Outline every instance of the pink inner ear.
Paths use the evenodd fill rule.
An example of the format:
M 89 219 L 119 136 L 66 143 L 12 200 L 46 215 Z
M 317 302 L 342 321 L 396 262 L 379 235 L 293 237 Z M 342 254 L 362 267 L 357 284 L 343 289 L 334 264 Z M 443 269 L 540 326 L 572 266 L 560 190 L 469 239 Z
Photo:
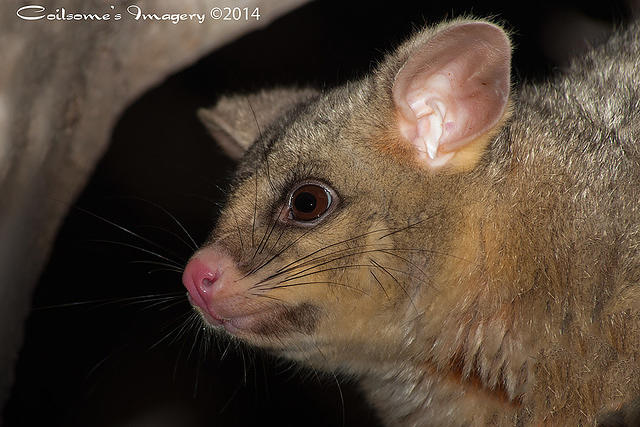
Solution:
M 393 96 L 398 112 L 398 126 L 402 135 L 415 146 L 419 153 L 418 157 L 425 160 L 432 166 L 442 165 L 457 151 L 496 125 L 504 113 L 508 100 L 510 84 L 510 44 L 506 35 L 499 27 L 483 22 L 467 22 L 454 24 L 439 31 L 427 41 L 416 47 L 396 77 L 393 88 Z

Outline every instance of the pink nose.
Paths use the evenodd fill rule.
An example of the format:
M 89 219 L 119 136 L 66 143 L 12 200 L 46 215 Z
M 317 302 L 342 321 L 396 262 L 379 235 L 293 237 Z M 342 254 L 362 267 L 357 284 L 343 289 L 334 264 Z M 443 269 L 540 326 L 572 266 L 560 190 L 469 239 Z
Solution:
M 205 247 L 197 252 L 188 263 L 183 273 L 182 281 L 190 296 L 192 303 L 214 319 L 218 321 L 224 317 L 229 298 L 236 292 L 237 286 L 233 286 L 238 274 L 234 261 L 222 251 L 215 247 Z
M 182 276 L 183 283 L 189 294 L 192 304 L 198 308 L 209 322 L 213 324 L 222 324 L 224 320 L 228 320 L 236 317 L 245 310 L 246 292 L 252 283 L 242 280 L 243 276 L 238 269 L 236 262 L 223 248 L 214 245 L 203 248 L 196 252 L 187 265 Z
M 189 261 L 183 273 L 182 280 L 191 297 L 192 302 L 199 307 L 208 311 L 208 303 L 211 299 L 217 287 L 216 284 L 221 275 L 218 265 L 207 263 L 197 256 Z

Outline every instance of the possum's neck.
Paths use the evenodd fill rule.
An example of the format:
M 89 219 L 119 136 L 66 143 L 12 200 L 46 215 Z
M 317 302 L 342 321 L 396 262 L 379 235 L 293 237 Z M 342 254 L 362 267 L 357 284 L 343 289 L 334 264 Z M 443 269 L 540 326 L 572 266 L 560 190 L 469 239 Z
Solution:
M 562 299 L 548 292 L 567 282 L 559 275 L 567 260 L 562 259 L 562 241 L 552 239 L 556 228 L 545 215 L 556 202 L 548 197 L 513 210 L 515 193 L 485 187 L 487 204 L 474 204 L 461 216 L 464 222 L 462 235 L 448 250 L 447 262 L 440 265 L 436 280 L 436 290 L 426 290 L 416 298 L 416 304 L 425 314 L 417 323 L 411 345 L 406 350 L 408 361 L 378 366 L 363 376 L 363 388 L 387 425 L 512 425 L 525 420 L 532 403 L 530 397 L 535 387 L 535 373 L 541 348 L 562 348 L 555 340 L 562 332 Z
M 463 380 L 459 371 L 442 376 L 437 373 L 437 368 L 432 364 L 427 363 L 411 368 L 385 367 L 374 375 L 366 376 L 361 380 L 361 385 L 385 426 L 462 425 L 515 425 L 519 417 L 524 419 L 519 409 L 522 404 L 518 401 L 509 403 L 503 390 L 489 391 L 480 386 L 477 379 L 469 378 Z

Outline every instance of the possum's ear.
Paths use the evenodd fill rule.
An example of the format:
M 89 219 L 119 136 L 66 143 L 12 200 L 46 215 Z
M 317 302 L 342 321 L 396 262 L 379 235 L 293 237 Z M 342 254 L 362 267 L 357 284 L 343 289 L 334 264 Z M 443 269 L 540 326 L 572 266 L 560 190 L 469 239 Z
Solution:
M 395 77 L 392 91 L 396 112 L 398 129 L 403 140 L 410 142 L 415 149 L 418 160 L 430 169 L 445 165 L 453 166 L 457 169 L 473 167 L 482 153 L 491 135 L 498 129 L 507 109 L 510 86 L 510 66 L 511 50 L 509 38 L 501 28 L 490 23 L 479 21 L 463 21 L 441 27 L 430 35 L 422 35 L 409 46 L 408 58 Z
M 221 98 L 214 107 L 198 109 L 198 116 L 209 132 L 229 157 L 238 160 L 258 137 L 260 133 L 278 118 L 297 105 L 315 96 L 318 92 L 312 89 L 288 88 L 278 88 L 269 90 L 263 90 L 257 93 L 248 95 L 236 95 Z

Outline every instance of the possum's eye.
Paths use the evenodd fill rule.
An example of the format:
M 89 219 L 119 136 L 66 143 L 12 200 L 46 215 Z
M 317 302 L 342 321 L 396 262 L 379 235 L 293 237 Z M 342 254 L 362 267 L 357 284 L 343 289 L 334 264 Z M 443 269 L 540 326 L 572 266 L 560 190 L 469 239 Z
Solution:
M 333 205 L 335 193 L 329 187 L 317 182 L 304 182 L 295 188 L 290 195 L 288 205 L 288 211 L 287 220 L 302 223 L 313 224 L 327 213 Z

